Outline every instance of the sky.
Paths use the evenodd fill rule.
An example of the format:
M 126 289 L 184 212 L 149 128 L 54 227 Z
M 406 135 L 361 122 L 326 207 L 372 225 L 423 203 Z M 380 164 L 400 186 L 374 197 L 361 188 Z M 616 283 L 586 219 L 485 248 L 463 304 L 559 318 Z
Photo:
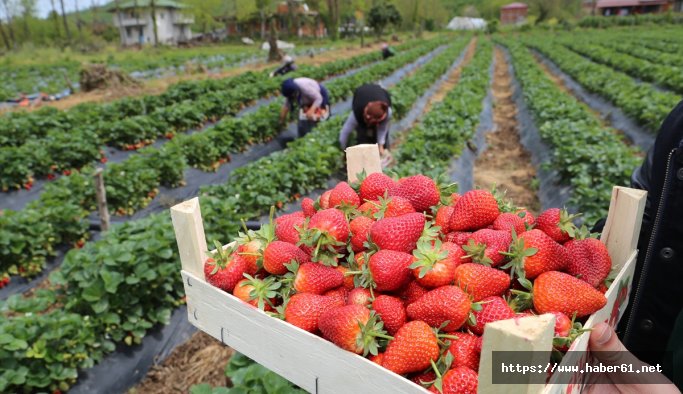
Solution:
M 93 0 L 64 0 L 64 4 L 66 12 L 74 11 L 76 3 L 78 4 L 78 8 L 82 10 L 91 6 L 93 2 Z M 47 16 L 52 9 L 50 0 L 37 0 L 37 13 L 39 17 L 44 18 Z M 54 0 L 55 6 L 61 14 L 60 0 Z M 105 0 L 94 0 L 94 4 L 95 3 L 101 5 L 105 4 Z

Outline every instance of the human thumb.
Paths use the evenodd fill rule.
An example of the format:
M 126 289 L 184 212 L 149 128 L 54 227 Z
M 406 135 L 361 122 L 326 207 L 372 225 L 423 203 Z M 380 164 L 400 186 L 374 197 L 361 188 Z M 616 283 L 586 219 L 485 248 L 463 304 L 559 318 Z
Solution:
M 632 354 L 627 351 L 625 347 L 618 338 L 614 330 L 608 324 L 601 322 L 596 325 L 591 332 L 589 340 L 589 347 L 594 357 L 604 364 L 609 365 L 616 365 L 637 360 Z

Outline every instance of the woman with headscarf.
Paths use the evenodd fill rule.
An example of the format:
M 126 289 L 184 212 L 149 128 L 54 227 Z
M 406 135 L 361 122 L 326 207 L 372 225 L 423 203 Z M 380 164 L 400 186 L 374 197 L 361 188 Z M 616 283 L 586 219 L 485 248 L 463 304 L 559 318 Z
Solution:
M 354 91 L 352 106 L 352 110 L 343 126 L 339 137 L 339 141 L 342 149 L 346 148 L 350 134 L 355 130 L 357 135 L 356 140 L 358 144 L 378 144 L 381 156 L 385 156 L 385 150 L 388 150 L 389 144 L 388 140 L 390 123 L 392 113 L 391 106 L 391 98 L 389 92 L 377 84 L 364 84 Z
M 297 69 L 294 58 L 292 56 L 286 55 L 283 59 L 283 64 L 277 69 L 270 73 L 270 77 L 281 76 L 294 71 Z
M 329 118 L 329 96 L 328 92 L 324 86 L 313 79 L 301 77 L 301 78 L 288 79 L 284 81 L 281 86 L 281 93 L 287 99 L 280 113 L 280 123 L 284 123 L 285 120 L 290 111 L 294 111 L 297 106 L 300 110 L 298 126 L 298 136 L 302 137 L 308 133 L 320 121 Z

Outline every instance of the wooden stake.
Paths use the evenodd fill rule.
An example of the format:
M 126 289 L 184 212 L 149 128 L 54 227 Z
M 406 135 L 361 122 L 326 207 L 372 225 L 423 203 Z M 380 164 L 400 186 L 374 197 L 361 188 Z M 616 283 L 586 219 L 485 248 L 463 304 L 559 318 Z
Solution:
M 101 222 L 101 231 L 104 232 L 108 231 L 110 226 L 110 217 L 107 204 L 106 197 L 106 192 L 103 177 L 103 168 L 97 168 L 93 176 L 95 180 L 95 186 L 96 198 L 98 209 L 99 214 Z

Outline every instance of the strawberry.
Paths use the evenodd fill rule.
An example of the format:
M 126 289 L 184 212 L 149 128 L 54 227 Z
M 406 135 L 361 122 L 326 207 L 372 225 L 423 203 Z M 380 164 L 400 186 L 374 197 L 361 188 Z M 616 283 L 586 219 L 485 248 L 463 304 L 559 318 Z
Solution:
M 355 304 L 365 306 L 369 306 L 373 297 L 371 292 L 367 289 L 360 287 L 351 290 L 348 295 L 347 302 L 348 305 Z
M 413 382 L 423 387 L 427 387 L 433 383 L 436 379 L 437 376 L 436 376 L 435 372 L 430 370 L 431 371 L 424 372 L 414 376 L 409 379 Z
M 263 252 L 263 267 L 268 273 L 276 275 L 283 275 L 289 271 L 285 265 L 294 260 L 301 264 L 309 261 L 309 256 L 303 251 L 293 244 L 281 241 L 273 241 L 267 245 Z
M 450 370 L 449 370 L 443 375 L 441 383 L 441 391 L 434 387 L 430 388 L 430 391 L 435 392 L 439 392 L 442 394 L 476 394 L 478 386 L 478 373 L 471 369 L 466 367 L 456 367 Z
M 569 336 L 570 331 L 572 327 L 572 320 L 563 313 L 559 312 L 549 312 L 555 315 L 555 319 L 554 336 L 557 337 L 565 337 Z
M 380 318 L 384 324 L 384 327 L 390 335 L 394 335 L 406 322 L 406 312 L 402 301 L 398 298 L 386 295 L 378 295 L 372 303 L 372 308 Z
M 453 206 L 460 198 L 462 196 L 458 193 L 451 193 L 450 198 L 449 205 Z
M 344 279 L 344 275 L 333 267 L 326 266 L 321 264 L 308 262 L 300 265 L 294 263 L 290 266 L 295 273 L 294 280 L 294 289 L 300 293 L 305 293 L 322 294 L 329 290 L 342 286 Z
M 352 250 L 355 252 L 359 252 L 364 250 L 367 248 L 363 245 L 367 242 L 367 237 L 371 226 L 376 222 L 369 217 L 363 216 L 359 216 L 352 220 L 349 225 L 350 226 Z
M 446 235 L 445 239 L 447 242 L 451 242 L 461 246 L 467 244 L 468 240 L 472 237 L 472 232 L 455 231 L 456 232 L 450 232 Z
M 554 240 L 559 243 L 563 243 L 574 237 L 577 228 L 572 222 L 578 215 L 571 215 L 564 209 L 554 208 L 550 208 L 539 215 L 536 219 L 536 223 L 535 228 L 542 231 L 548 235 Z
M 521 234 L 527 230 L 526 226 L 526 222 L 524 218 L 514 213 L 506 212 L 500 214 L 493 223 L 493 230 L 501 230 L 509 232 L 513 229 L 515 230 L 517 234 Z
M 332 191 L 330 190 L 326 190 L 328 191 L 323 192 L 320 198 L 320 200 L 319 204 L 321 208 L 322 209 L 326 209 L 331 208 L 331 207 L 329 203 L 329 199 Z
M 294 244 L 298 244 L 300 237 L 297 228 L 300 228 L 304 224 L 305 220 L 304 214 L 301 212 L 295 212 L 295 213 L 283 215 L 279 217 L 275 220 L 275 234 L 278 240 Z
M 359 190 L 361 201 L 377 200 L 380 196 L 389 195 L 398 184 L 390 177 L 382 173 L 374 173 L 369 175 L 361 182 Z
M 485 227 L 494 222 L 500 213 L 497 201 L 491 192 L 484 190 L 471 190 L 462 195 L 455 204 L 449 225 L 450 231 L 476 230 Z
M 338 346 L 353 353 L 366 355 L 371 354 L 375 355 L 378 354 L 378 345 L 375 337 L 390 338 L 383 333 L 381 323 L 378 323 L 375 315 L 370 310 L 363 306 L 353 304 L 334 308 L 328 310 L 320 316 L 319 324 L 319 328 L 323 335 L 323 337 Z
M 336 269 L 344 275 L 344 279 L 343 286 L 346 290 L 350 290 L 354 289 L 355 285 L 354 284 L 354 279 L 353 275 L 346 275 L 349 270 L 348 268 L 340 265 L 334 268 Z
M 570 257 L 566 268 L 566 272 L 590 284 L 594 287 L 598 287 L 609 275 L 612 265 L 610 256 L 606 247 L 603 243 L 596 239 L 592 238 L 570 240 L 564 244 L 567 253 Z
M 481 310 L 473 312 L 475 319 L 474 324 L 468 323 L 469 329 L 475 334 L 483 336 L 484 328 L 487 323 L 514 318 L 516 314 L 503 298 L 499 296 L 493 296 L 482 299 L 481 303 Z
M 488 229 L 482 229 L 473 233 L 467 244 L 462 246 L 467 255 L 473 262 L 488 265 L 495 267 L 501 264 L 505 258 L 505 255 L 501 254 L 507 252 L 512 240 L 511 232 Z
M 340 288 L 333 289 L 328 291 L 324 293 L 325 296 L 333 298 L 341 305 L 346 305 L 348 300 L 349 290 L 343 287 L 338 287 Z
M 423 371 L 438 359 L 440 353 L 438 341 L 436 335 L 428 324 L 422 321 L 411 321 L 402 326 L 395 335 L 393 340 L 389 342 L 385 352 L 382 365 L 389 370 L 399 374 L 403 374 Z
M 441 193 L 439 187 L 431 178 L 423 175 L 416 175 L 400 179 L 397 188 L 393 190 L 392 196 L 397 196 L 405 198 L 409 200 L 416 212 L 425 212 L 431 207 L 440 203 Z
M 298 244 L 312 249 L 311 257 L 313 261 L 336 266 L 340 250 L 345 247 L 349 237 L 349 225 L 344 214 L 341 210 L 334 208 L 319 211 L 311 217 L 308 223 L 300 231 L 301 238 Z
M 405 288 L 401 293 L 401 298 L 403 299 L 406 306 L 416 301 L 430 291 L 419 285 L 418 281 L 411 281 Z
M 449 351 L 453 357 L 453 361 L 451 367 L 467 367 L 478 372 L 482 342 L 482 337 L 477 336 L 469 333 L 459 333 L 452 334 L 457 338 L 455 339 L 450 339 Z
M 409 254 L 401 252 L 389 250 L 381 250 L 371 256 L 368 262 L 367 269 L 369 275 L 365 274 L 363 280 L 366 288 L 374 285 L 375 290 L 380 291 L 392 291 L 397 290 L 406 285 L 412 279 L 412 272 L 409 267 L 413 260 L 413 256 Z
M 503 271 L 497 269 L 474 263 L 467 263 L 459 266 L 455 269 L 454 276 L 454 283 L 471 296 L 472 299 L 475 303 L 489 296 L 502 296 L 510 286 L 510 276 Z
M 318 325 L 320 316 L 327 310 L 340 306 L 338 298 L 330 297 L 308 293 L 300 293 L 292 296 L 288 301 L 284 309 L 284 317 L 287 322 L 302 329 L 310 332 L 314 332 L 318 331 Z
M 552 312 L 556 317 L 554 337 L 553 340 L 553 347 L 561 352 L 567 352 L 576 338 L 585 332 L 589 332 L 591 329 L 585 329 L 580 322 L 575 322 L 574 319 L 569 319 L 565 314 L 558 312 Z
M 456 286 L 444 286 L 430 291 L 413 303 L 407 306 L 407 311 L 408 317 L 412 320 L 420 320 L 425 322 L 434 327 L 439 327 L 448 320 L 448 324 L 443 329 L 447 332 L 452 332 L 462 327 L 467 320 L 472 306 L 468 295 Z
M 260 309 L 266 311 L 272 311 L 274 306 L 275 300 L 278 295 L 277 290 L 280 288 L 281 284 L 275 281 L 275 277 L 270 277 L 262 280 L 254 278 L 251 275 L 245 274 L 246 278 L 237 283 L 233 290 L 233 295 L 247 303 Z
M 525 227 L 529 228 L 533 228 L 535 226 L 536 220 L 533 214 L 526 209 L 522 208 L 515 210 L 515 214 L 523 218 L 527 226 Z
M 376 355 L 371 355 L 371 356 L 367 358 L 374 363 L 379 365 L 381 366 L 383 361 L 384 355 L 384 353 L 379 353 Z
M 330 194 L 329 199 L 329 207 L 331 208 L 347 206 L 356 207 L 360 206 L 360 199 L 357 193 L 351 187 L 347 182 L 340 182 L 333 188 Z
M 455 270 L 459 262 L 455 262 L 449 255 L 448 251 L 443 249 L 441 242 L 437 239 L 433 245 L 430 241 L 423 240 L 418 243 L 417 249 L 413 252 L 414 260 L 410 267 L 417 282 L 422 286 L 428 288 L 436 288 L 442 286 L 453 284 Z
M 523 233 L 518 237 L 513 232 L 509 256 L 511 257 L 511 261 L 501 268 L 505 269 L 511 267 L 513 276 L 524 277 L 528 279 L 532 279 L 544 272 L 559 270 L 563 270 L 567 265 L 568 259 L 566 251 L 564 247 L 556 242 L 543 232 L 537 229 L 533 229 Z
M 540 313 L 560 312 L 572 317 L 576 312 L 576 317 L 580 318 L 591 314 L 601 309 L 606 304 L 606 300 L 605 296 L 589 284 L 568 274 L 556 271 L 544 272 L 535 279 L 533 286 L 533 304 L 536 311 Z
M 313 216 L 317 211 L 315 207 L 315 202 L 310 198 L 307 197 L 302 199 L 301 204 L 302 210 L 303 212 L 305 217 L 309 218 Z
M 370 239 L 382 250 L 392 250 L 407 253 L 411 253 L 422 234 L 425 224 L 425 218 L 423 214 L 417 213 L 411 213 L 399 217 L 387 218 L 379 220 L 372 225 L 370 229 Z
M 377 213 L 373 216 L 378 219 L 402 216 L 403 215 L 416 212 L 411 203 L 408 199 L 397 196 L 386 198 L 380 197 L 378 201 L 379 207 Z
M 437 211 L 435 218 L 435 225 L 440 227 L 440 233 L 444 234 L 448 234 L 450 231 L 450 219 L 453 213 L 454 207 L 450 206 L 441 206 Z
M 358 207 L 358 211 L 365 216 L 369 217 L 370 218 L 375 218 L 375 216 L 379 211 L 379 203 L 373 200 L 370 200 L 363 203 Z
M 235 254 L 230 255 L 222 246 L 219 242 L 215 241 L 216 251 L 206 261 L 204 265 L 204 273 L 208 283 L 227 292 L 232 292 L 236 284 L 245 277 L 242 275 L 246 273 L 252 275 L 256 273 L 256 266 L 251 264 L 242 256 Z

